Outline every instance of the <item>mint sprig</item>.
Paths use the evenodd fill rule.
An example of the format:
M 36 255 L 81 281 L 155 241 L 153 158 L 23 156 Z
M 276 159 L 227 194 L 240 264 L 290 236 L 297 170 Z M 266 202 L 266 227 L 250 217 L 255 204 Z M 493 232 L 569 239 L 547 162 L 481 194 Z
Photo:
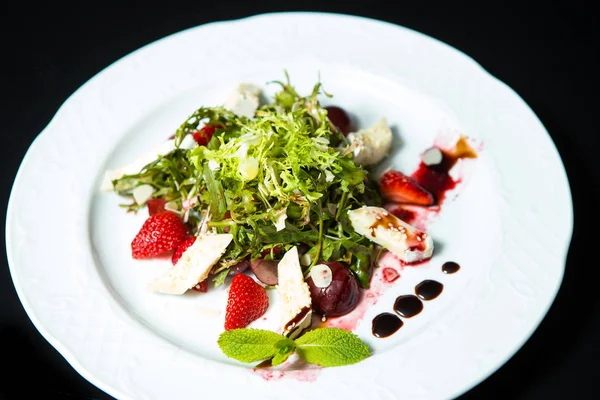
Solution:
M 296 352 L 301 358 L 310 363 L 317 364 L 325 367 L 340 366 L 356 363 L 368 357 L 370 353 L 368 346 L 356 335 L 348 331 L 338 328 L 323 328 L 310 331 L 305 334 L 296 340 Z
M 265 330 L 251 329 L 240 329 L 234 330 L 221 334 L 218 340 L 218 345 L 228 357 L 244 362 L 255 362 L 260 361 L 274 357 L 279 351 L 278 344 L 283 340 L 287 339 L 283 336 L 271 331 Z
M 289 339 L 282 335 L 266 330 L 244 328 L 221 333 L 218 343 L 224 354 L 231 358 L 244 362 L 256 362 L 270 359 L 273 366 L 281 364 L 295 351 L 298 356 L 307 362 L 327 367 L 340 366 L 357 363 L 370 356 L 370 351 L 367 345 L 357 336 L 353 333 L 339 328 L 320 328 L 312 330 L 295 340 Z

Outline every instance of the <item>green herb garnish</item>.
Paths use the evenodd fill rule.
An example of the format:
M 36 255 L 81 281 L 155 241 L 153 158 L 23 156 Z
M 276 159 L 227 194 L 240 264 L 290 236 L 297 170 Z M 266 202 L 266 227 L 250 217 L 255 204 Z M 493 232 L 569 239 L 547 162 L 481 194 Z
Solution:
M 320 365 L 325 367 L 342 366 L 357 363 L 370 356 L 370 351 L 367 345 L 357 336 L 353 333 L 339 328 L 320 328 L 309 331 L 297 339 L 293 340 L 271 331 L 246 328 L 221 333 L 217 343 L 224 354 L 231 358 L 244 362 L 257 362 L 271 359 L 272 365 L 277 365 L 283 362 L 294 352 L 301 358 L 307 362 Z

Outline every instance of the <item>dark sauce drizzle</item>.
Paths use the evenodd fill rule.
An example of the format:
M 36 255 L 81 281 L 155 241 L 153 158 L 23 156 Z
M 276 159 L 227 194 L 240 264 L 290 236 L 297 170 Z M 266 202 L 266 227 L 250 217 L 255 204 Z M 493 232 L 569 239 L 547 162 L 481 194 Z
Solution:
M 404 295 L 397 297 L 393 307 L 395 312 L 403 318 L 410 318 L 420 313 L 424 307 L 422 300 L 427 301 L 437 298 L 443 292 L 443 284 L 434 280 L 424 280 L 415 286 L 415 295 Z M 390 336 L 400 329 L 403 325 L 403 321 L 395 315 L 390 313 L 385 312 L 378 315 L 372 320 L 372 331 L 373 335 L 379 338 L 384 338 Z M 455 273 L 460 269 L 460 265 L 456 262 L 448 261 L 442 265 L 442 271 L 446 274 L 451 274 Z
M 397 297 L 394 306 L 394 311 L 402 317 L 406 318 L 410 318 L 420 313 L 423 309 L 423 304 L 420 299 L 413 295 L 405 295 Z
M 378 315 L 373 319 L 372 324 L 372 331 L 373 335 L 379 338 L 384 338 L 390 336 L 400 329 L 403 325 L 402 320 L 395 315 L 390 313 L 383 313 Z
M 457 272 L 460 268 L 460 266 L 459 264 L 455 262 L 450 261 L 448 262 L 447 262 L 442 265 L 442 269 L 443 273 L 448 274 L 453 274 Z
M 420 299 L 428 301 L 437 298 L 441 293 L 443 289 L 443 285 L 439 282 L 432 280 L 425 280 L 418 284 L 415 288 L 415 292 Z

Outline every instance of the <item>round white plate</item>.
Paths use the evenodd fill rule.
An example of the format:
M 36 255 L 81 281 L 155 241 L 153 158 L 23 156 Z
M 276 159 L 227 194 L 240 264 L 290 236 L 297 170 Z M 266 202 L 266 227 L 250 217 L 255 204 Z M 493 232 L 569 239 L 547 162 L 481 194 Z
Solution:
M 455 397 L 486 378 L 512 356 L 533 332 L 551 305 L 561 281 L 572 230 L 572 208 L 568 182 L 558 154 L 544 127 L 520 97 L 464 54 L 427 36 L 387 23 L 351 16 L 309 13 L 267 14 L 196 27 L 152 43 L 111 65 L 76 91 L 33 143 L 21 165 L 10 197 L 6 230 L 8 259 L 16 288 L 29 316 L 46 339 L 89 381 L 119 399 L 156 399 L 191 398 L 200 394 L 222 398 L 300 399 L 313 398 L 382 398 L 438 399 Z M 418 154 L 441 135 L 464 133 L 484 146 L 456 200 L 447 203 L 429 231 L 437 245 L 433 260 L 419 268 L 405 268 L 400 279 L 370 308 L 356 331 L 373 349 L 373 356 L 357 365 L 319 370 L 315 375 L 268 380 L 246 366 L 224 358 L 215 342 L 222 329 L 225 287 L 204 295 L 166 296 L 147 292 L 145 283 L 168 267 L 168 260 L 136 261 L 131 258 L 129 244 L 146 216 L 125 214 L 116 195 L 99 191 L 103 170 L 122 165 L 164 140 L 198 106 L 221 104 L 238 82 L 254 82 L 273 92 L 267 81 L 281 79 L 286 68 L 298 89 L 306 94 L 319 75 L 334 102 L 353 112 L 362 127 L 385 115 L 394 128 L 395 148 L 391 161 L 395 168 L 410 172 L 418 165 Z M 425 277 L 442 281 L 445 291 L 392 337 L 378 340 L 370 332 L 370 321 L 378 312 L 390 310 L 396 296 L 412 292 L 415 284 Z M 463 266 L 456 275 L 443 275 L 439 266 L 450 259 Z M 255 326 L 271 326 L 276 306 Z

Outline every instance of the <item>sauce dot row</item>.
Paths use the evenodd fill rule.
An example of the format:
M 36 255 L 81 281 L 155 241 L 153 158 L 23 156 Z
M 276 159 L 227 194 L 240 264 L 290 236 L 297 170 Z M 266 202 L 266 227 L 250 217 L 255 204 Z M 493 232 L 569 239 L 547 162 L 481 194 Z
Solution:
M 421 312 L 424 308 L 423 301 L 429 301 L 438 297 L 443 292 L 443 284 L 434 280 L 424 280 L 415 286 L 415 295 L 402 295 L 396 298 L 393 308 L 396 314 L 393 313 L 385 312 L 378 315 L 372 320 L 372 332 L 375 337 L 382 338 L 391 336 L 403 326 L 404 322 L 395 314 L 405 318 L 412 318 Z M 458 271 L 460 268 L 459 264 L 450 261 L 442 264 L 442 272 L 446 274 L 452 274 Z

